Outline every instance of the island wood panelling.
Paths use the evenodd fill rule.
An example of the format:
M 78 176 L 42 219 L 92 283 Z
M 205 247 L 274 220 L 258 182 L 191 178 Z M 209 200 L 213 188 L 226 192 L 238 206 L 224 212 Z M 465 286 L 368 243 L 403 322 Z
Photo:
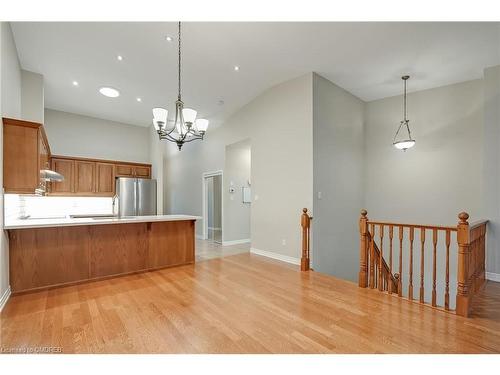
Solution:
M 10 250 L 10 279 L 12 292 L 16 293 L 97 279 L 184 264 L 193 263 L 195 258 L 194 224 L 192 220 L 146 223 L 135 223 L 75 226 L 9 230 Z

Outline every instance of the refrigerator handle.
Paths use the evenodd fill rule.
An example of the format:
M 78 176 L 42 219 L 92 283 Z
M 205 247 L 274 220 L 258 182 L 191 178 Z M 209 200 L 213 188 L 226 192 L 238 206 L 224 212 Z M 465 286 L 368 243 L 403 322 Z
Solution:
M 136 178 L 134 181 L 134 208 L 135 216 L 138 216 L 138 208 L 139 204 L 138 195 L 138 181 Z

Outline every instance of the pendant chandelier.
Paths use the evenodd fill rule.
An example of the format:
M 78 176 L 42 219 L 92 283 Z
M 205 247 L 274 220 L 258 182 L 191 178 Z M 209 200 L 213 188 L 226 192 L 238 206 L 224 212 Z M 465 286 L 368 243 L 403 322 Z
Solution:
M 415 145 L 415 140 L 411 138 L 411 133 L 409 125 L 409 121 L 407 118 L 407 81 L 410 77 L 406 75 L 401 78 L 404 82 L 403 110 L 403 118 L 394 137 L 393 146 L 401 150 L 405 151 Z
M 181 97 L 181 22 L 178 22 L 178 96 L 175 105 L 175 119 L 171 127 L 167 126 L 168 109 L 158 107 L 152 109 L 153 115 L 153 124 L 155 129 L 159 136 L 159 140 L 166 140 L 177 143 L 179 152 L 184 144 L 195 140 L 203 140 L 205 134 L 208 127 L 209 121 L 205 119 L 196 119 L 197 111 L 190 108 L 184 108 L 184 104 Z

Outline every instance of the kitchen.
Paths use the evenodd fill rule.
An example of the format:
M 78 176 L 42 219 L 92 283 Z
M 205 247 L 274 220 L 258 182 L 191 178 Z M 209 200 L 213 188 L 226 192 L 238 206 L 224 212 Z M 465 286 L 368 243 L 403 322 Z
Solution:
M 3 118 L 3 136 L 5 220 L 4 229 L 8 232 L 11 293 L 20 293 L 143 271 L 193 263 L 195 246 L 194 224 L 198 217 L 186 215 L 157 215 L 157 180 L 151 178 L 152 164 L 118 160 L 106 160 L 53 154 L 43 124 L 10 118 Z

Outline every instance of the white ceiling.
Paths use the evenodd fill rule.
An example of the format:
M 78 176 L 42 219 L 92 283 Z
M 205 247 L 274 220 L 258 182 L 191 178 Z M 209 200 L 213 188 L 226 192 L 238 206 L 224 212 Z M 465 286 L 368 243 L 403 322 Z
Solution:
M 183 23 L 183 97 L 185 104 L 198 110 L 199 116 L 208 118 L 213 125 L 217 125 L 260 93 L 278 83 L 314 71 L 366 101 L 399 94 L 402 88 L 400 75 L 410 73 L 409 90 L 414 91 L 482 77 L 483 68 L 500 64 L 500 23 L 220 23 Z M 27 23 L 11 23 L 22 68 L 45 75 L 45 107 L 148 127 L 151 122 L 151 107 L 166 106 L 172 115 L 177 88 L 176 23 L 53 23 Z M 121 97 L 114 99 L 106 98 L 97 92 L 105 84 L 121 90 Z M 175 36 L 173 43 L 165 41 L 165 35 Z M 240 65 L 240 71 L 234 72 L 233 65 Z M 121 62 L 116 59 L 118 53 L 125 58 Z M 78 88 L 72 85 L 73 80 L 80 82 Z M 135 97 L 142 97 L 142 102 L 138 103 Z

